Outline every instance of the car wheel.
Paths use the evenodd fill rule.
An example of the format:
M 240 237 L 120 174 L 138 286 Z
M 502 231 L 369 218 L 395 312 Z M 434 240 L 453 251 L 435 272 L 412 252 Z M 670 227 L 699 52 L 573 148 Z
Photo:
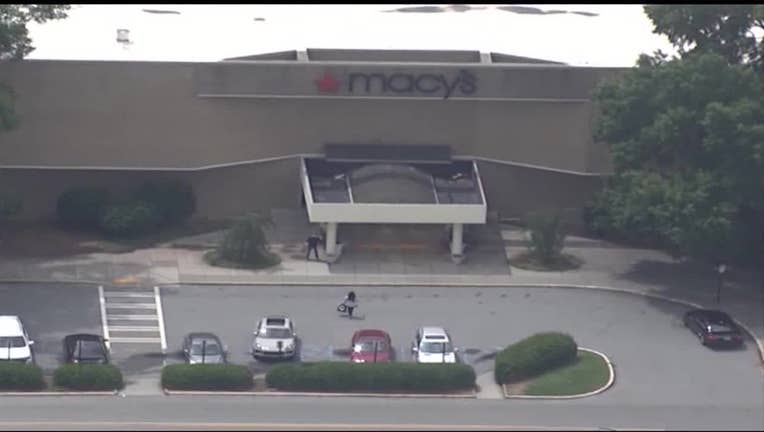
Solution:
M 704 334 L 699 334 L 699 339 L 701 344 L 705 346 L 706 345 L 706 341 L 703 335 Z

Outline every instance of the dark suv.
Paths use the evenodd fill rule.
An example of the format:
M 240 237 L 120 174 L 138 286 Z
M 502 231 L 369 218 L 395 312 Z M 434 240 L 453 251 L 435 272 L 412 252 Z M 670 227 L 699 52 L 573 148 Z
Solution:
M 88 363 L 105 364 L 109 363 L 109 358 L 108 349 L 105 344 L 105 339 L 98 335 L 90 334 L 73 334 L 65 337 L 63 343 L 66 363 Z
M 740 330 L 728 314 L 717 310 L 711 310 L 695 309 L 686 313 L 683 320 L 685 325 L 698 336 L 702 345 L 729 346 L 740 346 L 743 342 L 743 336 Z

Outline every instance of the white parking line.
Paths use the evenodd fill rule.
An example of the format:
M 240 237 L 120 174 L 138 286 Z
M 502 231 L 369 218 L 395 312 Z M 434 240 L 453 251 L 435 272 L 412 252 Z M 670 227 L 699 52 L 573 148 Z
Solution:
M 166 353 L 167 346 L 163 315 L 161 304 L 160 290 L 158 286 L 154 286 L 154 291 L 155 297 L 157 318 L 159 327 L 161 341 L 161 345 L 162 353 Z
M 98 288 L 99 300 L 103 332 L 103 336 L 106 341 L 105 342 L 107 349 L 110 349 L 110 342 L 105 305 L 105 301 L 103 287 L 99 285 Z

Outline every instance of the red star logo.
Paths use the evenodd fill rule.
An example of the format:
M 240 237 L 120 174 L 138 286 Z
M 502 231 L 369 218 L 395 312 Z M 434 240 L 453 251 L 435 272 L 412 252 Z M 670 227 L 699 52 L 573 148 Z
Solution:
M 324 76 L 319 79 L 314 80 L 319 91 L 320 92 L 325 93 L 329 92 L 334 93 L 338 92 L 341 82 L 328 72 L 324 72 Z

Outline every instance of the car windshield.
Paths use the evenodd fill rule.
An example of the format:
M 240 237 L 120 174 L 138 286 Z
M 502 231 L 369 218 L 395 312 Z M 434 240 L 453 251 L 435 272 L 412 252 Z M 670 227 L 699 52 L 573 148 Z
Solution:
M 387 348 L 386 342 L 383 340 L 364 340 L 357 342 L 353 348 L 355 352 L 374 352 L 375 348 L 375 341 L 376 343 L 376 350 L 379 351 L 386 350 Z
M 16 348 L 23 347 L 26 345 L 23 337 L 19 336 L 14 337 L 0 337 L 0 348 Z
M 289 338 L 293 335 L 290 330 L 286 328 L 266 328 L 261 330 L 259 336 L 266 338 L 276 338 L 280 339 Z
M 205 347 L 202 343 L 194 343 L 191 348 L 191 354 L 194 355 L 199 356 L 203 355 L 203 348 L 204 350 L 204 355 L 211 356 L 220 355 L 221 351 L 219 345 L 213 342 L 208 342 Z
M 93 341 L 79 341 L 75 348 L 74 355 L 79 358 L 99 358 L 103 357 L 103 350 L 100 343 Z
M 709 333 L 730 333 L 734 331 L 734 330 L 729 324 L 721 323 L 713 323 L 708 326 Z
M 445 352 L 449 353 L 453 351 L 451 344 L 447 342 L 446 343 L 442 342 L 423 342 L 421 346 L 421 351 L 427 353 L 440 353 L 444 352 L 444 343 L 445 345 Z

